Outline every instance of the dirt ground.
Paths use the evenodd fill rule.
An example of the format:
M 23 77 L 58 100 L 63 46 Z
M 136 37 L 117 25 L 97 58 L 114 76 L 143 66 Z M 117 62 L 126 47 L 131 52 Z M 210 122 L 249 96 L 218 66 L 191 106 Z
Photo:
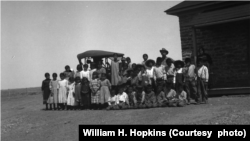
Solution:
M 144 109 L 124 110 L 114 111 L 98 110 L 94 111 L 92 110 L 70 111 L 43 111 L 42 98 L 41 94 L 35 94 L 33 93 L 29 95 L 24 95 L 21 97 L 2 97 L 1 102 L 1 139 L 4 141 L 13 141 L 20 140 L 30 141 L 37 140 L 35 141 L 52 140 L 58 141 L 65 140 L 78 140 L 78 125 L 81 124 L 185 124 L 214 124 L 212 125 L 221 124 L 250 124 L 250 95 L 231 96 L 227 96 L 210 98 L 208 104 L 196 105 L 192 104 L 188 106 L 179 108 L 172 108 L 168 107 L 162 108 Z

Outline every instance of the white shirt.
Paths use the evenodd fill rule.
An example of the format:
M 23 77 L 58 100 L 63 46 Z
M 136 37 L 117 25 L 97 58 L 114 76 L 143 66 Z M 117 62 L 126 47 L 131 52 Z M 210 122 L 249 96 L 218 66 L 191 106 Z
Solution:
M 125 102 L 129 101 L 128 100 L 128 96 L 124 91 L 122 94 L 118 94 L 117 97 L 117 102 L 115 103 L 119 104 L 120 101 Z
M 146 71 L 150 78 L 154 78 L 154 67 L 150 68 L 152 69 L 146 69 Z
M 117 95 L 116 95 L 112 97 L 109 97 L 108 102 L 109 105 L 111 105 L 111 103 L 115 103 L 116 105 L 117 101 Z
M 80 78 L 83 79 L 81 78 L 86 77 L 90 82 L 90 71 L 84 71 L 84 70 L 80 72 Z
M 204 80 L 206 81 L 204 82 L 208 82 L 209 77 L 208 68 L 207 67 L 203 65 L 202 67 L 198 69 L 198 77 L 199 77 Z

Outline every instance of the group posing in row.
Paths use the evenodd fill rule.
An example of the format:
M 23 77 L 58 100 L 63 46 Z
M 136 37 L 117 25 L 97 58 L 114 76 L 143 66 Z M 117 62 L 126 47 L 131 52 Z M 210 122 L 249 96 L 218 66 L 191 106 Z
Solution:
M 205 60 L 202 58 L 198 58 L 196 66 L 191 63 L 191 58 L 186 58 L 184 62 L 180 60 L 175 61 L 167 56 L 168 52 L 164 47 L 161 51 L 162 57 L 158 57 L 156 61 L 149 59 L 147 54 L 143 54 L 144 61 L 140 64 L 132 64 L 130 57 L 118 59 L 117 54 L 114 54 L 114 56 L 111 60 L 111 65 L 106 62 L 110 68 L 104 68 L 102 61 L 98 62 L 96 68 L 96 63 L 90 61 L 90 69 L 88 64 L 78 64 L 76 73 L 67 66 L 65 67 L 65 71 L 59 75 L 61 80 L 57 80 L 57 73 L 52 74 L 53 79 L 51 81 L 49 73 L 45 74 L 46 79 L 42 82 L 43 102 L 46 106 L 46 110 L 51 109 L 64 109 L 107 109 L 109 110 L 143 108 L 164 107 L 168 106 L 172 107 L 189 105 L 191 102 L 191 98 L 195 100 L 194 104 L 207 103 L 208 98 L 207 93 L 207 86 L 209 75 Z M 107 69 L 111 71 L 110 77 L 111 81 L 106 77 L 109 76 Z

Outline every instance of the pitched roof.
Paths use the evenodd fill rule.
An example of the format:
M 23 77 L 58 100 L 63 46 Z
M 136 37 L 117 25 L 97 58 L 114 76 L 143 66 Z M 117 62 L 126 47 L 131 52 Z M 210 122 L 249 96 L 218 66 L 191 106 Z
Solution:
M 225 20 L 238 19 L 246 17 L 250 18 L 250 4 L 245 4 L 247 5 L 243 5 L 227 8 L 218 10 L 207 12 L 201 13 L 195 17 L 194 18 L 190 23 L 185 23 L 186 26 L 191 25 L 196 25 L 209 23 L 222 21 Z
M 191 10 L 197 8 L 198 8 L 209 5 L 216 3 L 218 3 L 218 1 L 186 1 L 182 2 L 176 5 L 165 11 L 167 14 L 171 14 L 174 15 L 178 12 L 189 10 Z

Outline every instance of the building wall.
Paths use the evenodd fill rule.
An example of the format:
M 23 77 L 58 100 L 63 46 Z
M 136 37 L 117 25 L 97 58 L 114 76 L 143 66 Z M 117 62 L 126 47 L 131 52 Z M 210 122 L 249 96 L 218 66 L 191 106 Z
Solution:
M 249 19 L 245 21 L 241 21 L 235 22 L 216 25 L 207 26 L 202 28 L 196 29 L 197 48 L 202 47 L 204 48 L 206 53 L 210 54 L 214 62 L 210 70 L 211 74 L 211 78 L 210 80 L 212 88 L 240 87 L 250 86 L 250 61 L 249 57 L 250 51 L 249 47 L 250 43 L 249 44 L 250 38 L 250 24 Z M 192 38 L 192 31 L 190 26 L 183 26 L 192 19 L 195 14 L 190 14 L 187 16 L 183 15 L 179 16 L 180 20 L 180 27 L 182 48 L 183 58 L 187 52 L 192 52 L 192 47 L 193 43 Z

